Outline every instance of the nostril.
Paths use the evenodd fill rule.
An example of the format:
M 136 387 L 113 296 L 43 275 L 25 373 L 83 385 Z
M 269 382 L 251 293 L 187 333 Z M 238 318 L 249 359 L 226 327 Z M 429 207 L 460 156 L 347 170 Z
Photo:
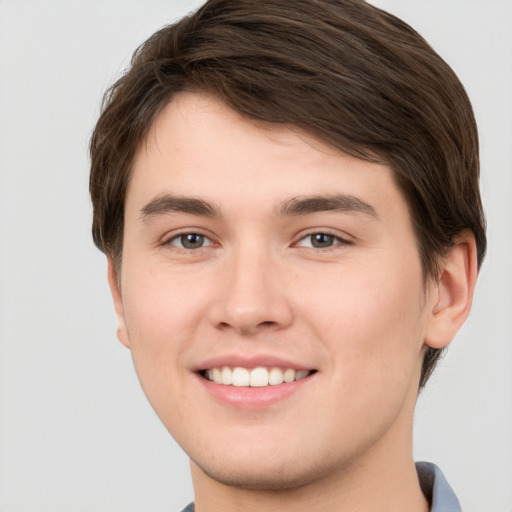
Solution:
M 279 322 L 269 321 L 265 321 L 257 323 L 247 322 L 234 322 L 232 323 L 223 321 L 225 322 L 221 322 L 216 326 L 221 330 L 225 330 L 233 328 L 241 334 L 247 335 L 256 334 L 261 331 L 268 330 L 279 326 Z

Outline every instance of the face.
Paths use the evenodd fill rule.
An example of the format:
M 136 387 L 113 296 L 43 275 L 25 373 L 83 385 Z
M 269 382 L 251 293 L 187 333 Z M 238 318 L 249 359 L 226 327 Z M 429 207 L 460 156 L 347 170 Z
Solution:
M 429 296 L 423 281 L 421 265 L 407 207 L 387 167 L 349 157 L 291 127 L 262 124 L 243 118 L 213 98 L 201 94 L 184 93 L 177 95 L 157 119 L 137 157 L 126 199 L 123 256 L 119 291 L 113 285 L 122 342 L 130 348 L 141 385 L 160 419 L 191 458 L 196 473 L 225 483 L 257 488 L 292 487 L 366 463 L 377 454 L 394 453 L 408 443 L 421 366 Z

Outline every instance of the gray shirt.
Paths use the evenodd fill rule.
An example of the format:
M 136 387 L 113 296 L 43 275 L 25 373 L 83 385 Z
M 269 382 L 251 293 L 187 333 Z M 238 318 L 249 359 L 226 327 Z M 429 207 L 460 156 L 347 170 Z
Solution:
M 434 464 L 426 462 L 417 462 L 416 467 L 422 491 L 429 503 L 431 512 L 461 512 L 461 506 L 456 496 L 439 468 Z M 195 512 L 194 505 L 192 502 L 181 512 Z

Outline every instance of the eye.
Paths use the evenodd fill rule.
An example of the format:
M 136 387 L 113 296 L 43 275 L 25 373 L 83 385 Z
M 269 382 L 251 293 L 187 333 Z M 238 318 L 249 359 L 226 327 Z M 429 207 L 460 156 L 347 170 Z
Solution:
M 321 232 L 309 234 L 301 239 L 296 245 L 300 247 L 308 247 L 320 249 L 325 249 L 340 244 L 346 244 L 351 243 L 339 237 L 332 234 Z
M 181 249 L 185 249 L 190 250 L 211 246 L 212 244 L 211 240 L 205 236 L 197 233 L 184 233 L 174 237 L 170 240 L 169 240 L 168 244 L 173 245 Z

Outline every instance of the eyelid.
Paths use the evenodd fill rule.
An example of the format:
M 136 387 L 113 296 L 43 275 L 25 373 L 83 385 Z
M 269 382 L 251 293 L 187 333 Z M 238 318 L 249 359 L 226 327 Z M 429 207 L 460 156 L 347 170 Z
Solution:
M 195 228 L 185 228 L 170 232 L 164 235 L 161 239 L 159 245 L 164 246 L 171 246 L 175 247 L 179 250 L 191 251 L 191 249 L 187 249 L 182 247 L 177 246 L 171 243 L 176 239 L 180 238 L 181 236 L 193 234 L 201 236 L 208 240 L 209 244 L 194 250 L 197 250 L 207 247 L 210 247 L 218 245 L 210 234 L 206 234 L 203 229 L 199 228 Z
M 174 245 L 173 241 L 180 240 L 181 242 L 182 237 L 185 236 L 190 235 L 194 235 L 202 238 L 204 242 L 200 247 L 194 248 L 193 249 L 189 248 L 183 247 L 181 243 L 178 247 L 179 249 L 190 250 L 198 250 L 203 249 L 203 248 L 212 246 L 213 244 L 209 237 L 206 236 L 199 233 L 183 233 L 183 234 L 172 237 L 168 242 L 168 244 L 173 245 Z
M 342 234 L 331 229 L 327 229 L 317 228 L 300 235 L 297 240 L 292 245 L 296 247 L 305 247 L 298 244 L 307 238 L 317 234 L 322 234 L 331 236 L 338 241 L 332 245 L 326 248 L 322 248 L 306 247 L 317 250 L 321 250 L 325 251 L 336 247 L 340 245 L 349 245 L 353 244 L 352 238 L 347 235 L 342 235 Z

